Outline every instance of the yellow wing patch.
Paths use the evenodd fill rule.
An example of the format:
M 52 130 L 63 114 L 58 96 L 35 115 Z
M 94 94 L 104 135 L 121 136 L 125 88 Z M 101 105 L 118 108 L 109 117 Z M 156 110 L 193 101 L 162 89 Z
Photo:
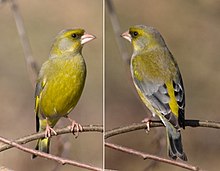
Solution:
M 168 92 L 170 99 L 169 105 L 173 114 L 177 117 L 178 117 L 178 109 L 179 107 L 178 106 L 174 92 L 174 88 L 172 82 L 167 82 L 166 84 Z
M 39 96 L 36 96 L 35 99 L 35 113 L 38 113 L 39 107 Z

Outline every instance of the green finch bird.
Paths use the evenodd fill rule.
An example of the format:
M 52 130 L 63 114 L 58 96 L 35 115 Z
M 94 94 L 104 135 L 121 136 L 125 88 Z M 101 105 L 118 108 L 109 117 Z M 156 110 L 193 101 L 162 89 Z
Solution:
M 134 84 L 141 99 L 148 109 L 152 112 L 153 116 L 157 115 L 161 119 L 163 123 L 166 127 L 167 136 L 168 154 L 173 160 L 178 158 L 186 161 L 187 159 L 182 146 L 180 128 L 185 128 L 185 120 L 184 115 L 185 99 L 183 83 L 179 69 L 177 64 L 171 53 L 167 47 L 161 35 L 155 28 L 147 26 L 141 25 L 131 26 L 128 31 L 122 34 L 122 37 L 126 39 L 133 44 L 133 54 L 131 60 L 131 71 Z
M 37 143 L 36 150 L 42 151 L 48 153 L 49 153 L 49 148 L 51 132 L 56 133 L 53 128 L 58 121 L 61 117 L 68 117 L 67 115 L 71 112 L 76 105 L 82 93 L 84 87 L 86 75 L 86 65 L 84 59 L 82 55 L 82 49 L 84 44 L 94 39 L 95 36 L 85 33 L 83 29 L 70 29 L 61 31 L 55 39 L 50 52 L 49 59 L 43 64 L 39 73 L 36 85 L 35 96 L 36 128 L 37 132 L 45 131 L 45 138 L 39 139 Z M 70 127 L 71 131 L 74 131 L 74 127 L 76 127 L 77 132 L 82 130 L 82 126 L 69 118 L 72 121 L 72 125 Z M 33 154 L 33 158 L 37 157 Z

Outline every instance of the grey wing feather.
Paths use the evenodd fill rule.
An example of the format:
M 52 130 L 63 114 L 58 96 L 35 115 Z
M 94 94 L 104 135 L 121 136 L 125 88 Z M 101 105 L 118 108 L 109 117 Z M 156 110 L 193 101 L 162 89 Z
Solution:
M 169 105 L 170 98 L 168 94 L 166 85 L 164 83 L 156 82 L 158 83 L 153 83 L 150 81 L 144 80 L 140 81 L 134 78 L 135 83 L 137 86 L 143 93 L 146 98 L 156 110 L 160 112 L 174 127 L 178 129 L 180 126 L 178 122 L 179 122 L 175 115 L 171 112 L 171 109 Z
M 179 115 L 178 118 L 178 122 L 181 128 L 185 129 L 185 94 L 182 78 L 180 73 L 178 73 L 178 76 L 176 80 L 174 81 L 173 82 L 174 91 L 178 106 L 179 106 L 179 112 L 178 110 Z
M 35 109 L 36 123 L 36 131 L 39 132 L 40 125 L 39 120 L 39 115 L 38 117 L 39 111 L 39 102 L 37 102 L 37 99 L 39 99 L 40 93 L 42 89 L 41 82 L 37 82 L 35 90 Z
M 138 79 L 134 78 L 134 81 L 137 86 L 148 100 L 149 100 L 154 108 L 160 112 L 164 114 L 165 114 L 169 113 L 170 109 L 167 105 L 169 102 L 170 98 L 168 95 L 167 90 L 165 84 L 161 83 L 154 83 L 150 81 L 145 80 L 139 81 Z
M 41 90 L 42 90 L 41 81 L 36 83 L 35 92 L 35 98 L 38 97 L 39 97 Z

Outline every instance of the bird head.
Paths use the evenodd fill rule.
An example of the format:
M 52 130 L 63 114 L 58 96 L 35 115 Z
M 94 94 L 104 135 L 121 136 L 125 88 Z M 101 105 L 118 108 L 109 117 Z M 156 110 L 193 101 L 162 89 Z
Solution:
M 52 46 L 50 54 L 52 56 L 56 56 L 67 53 L 78 54 L 76 53 L 81 53 L 82 48 L 84 44 L 96 38 L 95 37 L 95 36 L 90 34 L 84 33 L 86 32 L 82 29 L 68 29 L 60 32 L 55 39 L 55 40 Z
M 121 35 L 121 36 L 127 40 L 132 43 L 134 50 L 134 51 L 138 52 L 139 51 L 144 51 L 142 50 L 153 48 L 159 45 L 165 47 L 165 43 L 162 37 L 158 31 L 154 28 L 149 26 L 141 25 L 137 25 L 129 28 L 130 29 Z

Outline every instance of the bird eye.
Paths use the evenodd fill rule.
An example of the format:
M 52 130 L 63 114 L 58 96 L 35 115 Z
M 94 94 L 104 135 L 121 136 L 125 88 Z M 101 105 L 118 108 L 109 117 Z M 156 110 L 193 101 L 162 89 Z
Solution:
M 74 33 L 73 35 L 72 33 L 72 37 L 75 38 L 78 36 Z
M 138 32 L 136 31 L 133 32 L 134 37 L 136 37 L 138 34 Z

